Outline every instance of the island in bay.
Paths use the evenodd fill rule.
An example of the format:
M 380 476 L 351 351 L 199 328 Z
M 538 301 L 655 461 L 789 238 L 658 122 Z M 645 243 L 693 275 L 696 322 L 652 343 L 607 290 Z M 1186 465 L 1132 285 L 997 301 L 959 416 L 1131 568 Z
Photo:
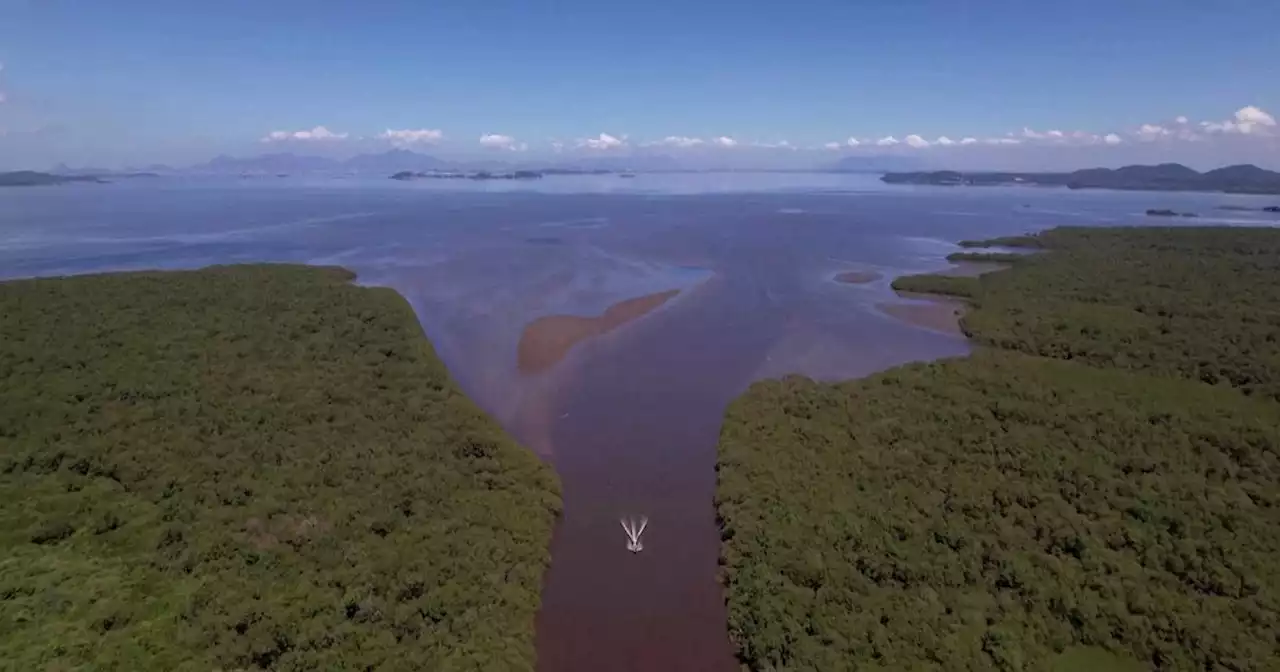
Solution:
M 884 183 L 950 186 L 1000 186 L 1017 185 L 1066 187 L 1072 189 L 1102 189 L 1152 191 L 1189 191 L 1246 194 L 1280 194 L 1280 173 L 1249 164 L 1227 166 L 1202 173 L 1179 163 L 1166 163 L 1157 165 L 1129 165 L 1117 169 L 1094 168 L 1065 172 L 964 172 L 952 170 L 906 172 L 888 172 L 880 178 Z

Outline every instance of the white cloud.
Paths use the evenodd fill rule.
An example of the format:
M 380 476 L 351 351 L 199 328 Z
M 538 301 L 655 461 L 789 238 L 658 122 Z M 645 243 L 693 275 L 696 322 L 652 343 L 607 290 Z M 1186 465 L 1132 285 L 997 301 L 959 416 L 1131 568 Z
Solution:
M 438 129 L 403 129 L 399 130 L 387 129 L 376 137 L 386 140 L 397 146 L 420 144 L 432 144 L 439 141 L 443 138 L 443 132 Z
M 1163 126 L 1151 124 L 1144 124 L 1138 128 L 1137 134 L 1140 139 L 1148 141 L 1171 135 L 1171 131 Z
M 1018 135 L 1022 138 L 1030 140 L 1064 140 L 1066 135 L 1063 131 L 1054 129 L 1042 132 L 1032 129 L 1028 127 L 1024 127 Z
M 330 141 L 343 140 L 349 137 L 349 133 L 333 133 L 323 126 L 317 126 L 312 129 L 296 131 L 272 131 L 259 140 L 264 143 L 290 141 Z
M 1236 124 L 1242 133 L 1250 133 L 1258 127 L 1272 127 L 1276 126 L 1276 122 L 1273 116 L 1261 109 L 1255 106 L 1246 106 L 1235 113 Z
M 479 139 L 479 144 L 487 148 L 514 151 L 523 151 L 527 149 L 526 143 L 517 142 L 512 136 L 499 134 L 482 134 Z
M 1236 126 L 1235 122 L 1228 120 L 1229 121 L 1217 122 L 1202 121 L 1200 124 L 1204 131 L 1211 133 L 1227 133 L 1236 131 Z
M 705 141 L 699 138 L 682 136 L 669 136 L 660 140 L 651 142 L 646 144 L 650 146 L 666 146 L 682 148 L 689 148 L 704 145 Z
M 1082 130 L 1036 130 L 1029 126 L 1004 134 L 990 137 L 970 136 L 940 136 L 931 141 L 918 134 L 859 139 L 855 137 L 806 146 L 806 150 L 833 151 L 864 146 L 893 147 L 900 145 L 913 148 L 969 146 L 973 145 L 1042 147 L 1047 146 L 1089 146 L 1116 145 L 1142 140 L 1206 142 L 1216 135 L 1225 133 L 1273 138 L 1280 133 L 1280 126 L 1274 116 L 1257 106 L 1245 106 L 1225 120 L 1196 122 L 1180 115 L 1161 123 L 1149 123 L 1118 133 L 1098 133 Z M 768 142 L 739 140 L 731 136 L 703 137 L 673 135 L 641 143 L 645 147 L 694 148 L 698 147 L 779 149 L 798 150 L 797 146 L 787 141 Z M 601 134 L 566 144 L 548 138 L 551 149 L 558 152 L 573 146 L 598 150 L 625 148 L 631 144 L 626 135 Z M 262 141 L 343 139 L 348 134 L 330 132 L 323 126 L 314 129 L 294 132 L 274 131 Z M 443 136 L 438 130 L 387 131 L 377 137 L 404 142 L 434 142 Z M 486 134 L 479 139 L 482 146 L 499 149 L 522 150 L 528 146 L 507 135 Z
M 594 138 L 587 138 L 578 140 L 577 146 L 598 150 L 607 150 L 619 148 L 626 145 L 626 136 L 618 137 L 603 132 Z
M 1219 122 L 1201 121 L 1200 126 L 1205 132 L 1213 134 L 1224 133 L 1253 134 L 1267 135 L 1276 124 L 1274 117 L 1260 108 L 1251 105 L 1241 108 L 1235 112 L 1232 119 Z

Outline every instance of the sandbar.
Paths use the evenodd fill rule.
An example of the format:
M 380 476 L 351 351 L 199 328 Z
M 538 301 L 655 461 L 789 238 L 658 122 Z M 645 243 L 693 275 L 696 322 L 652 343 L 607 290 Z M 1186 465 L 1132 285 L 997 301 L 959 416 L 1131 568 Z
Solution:
M 953 266 L 943 270 L 935 272 L 938 275 L 957 277 L 976 277 L 984 274 L 1011 268 L 1011 264 L 991 262 L 967 262 L 953 262 Z
M 960 300 L 931 295 L 899 292 L 899 297 L 916 300 L 911 303 L 879 303 L 876 307 L 884 313 L 911 325 L 939 332 L 955 335 L 964 335 L 960 325 L 960 320 L 968 305 Z
M 882 274 L 872 271 L 848 271 L 837 274 L 834 278 L 837 282 L 849 284 L 867 284 L 881 279 Z
M 881 303 L 876 306 L 881 311 L 906 323 L 934 331 L 957 335 L 964 335 L 960 322 L 968 306 L 967 302 L 958 298 L 939 295 L 908 292 L 895 292 L 901 298 L 914 300 L 914 303 Z M 987 262 L 955 262 L 951 267 L 936 272 L 937 275 L 957 277 L 974 277 L 1011 268 L 1010 264 Z
M 585 340 L 605 334 L 654 310 L 679 293 L 679 289 L 675 289 L 621 301 L 611 306 L 600 316 L 586 317 L 571 315 L 553 315 L 541 317 L 528 324 L 523 331 L 517 349 L 517 367 L 521 373 L 538 373 L 549 369 L 562 360 L 575 345 Z

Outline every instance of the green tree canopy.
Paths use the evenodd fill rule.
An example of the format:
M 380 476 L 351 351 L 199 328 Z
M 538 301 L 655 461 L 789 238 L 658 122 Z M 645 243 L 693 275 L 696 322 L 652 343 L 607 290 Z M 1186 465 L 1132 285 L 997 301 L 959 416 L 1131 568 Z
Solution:
M 517 445 L 458 391 L 405 301 L 391 290 L 356 287 L 343 269 L 242 265 L 173 273 L 137 273 L 0 283 L 0 658 L 15 669 L 192 670 L 229 669 L 533 669 L 533 624 L 559 496 L 554 474 L 532 454 Z
M 719 445 L 717 501 L 731 636 L 746 668 L 758 670 L 1021 670 L 1192 669 L 1274 670 L 1280 658 L 1280 564 L 1280 405 L 1274 402 L 1275 319 L 1280 308 L 1280 231 L 1231 229 L 1071 230 L 1049 231 L 1034 242 L 1050 251 L 983 278 L 905 278 L 911 288 L 961 289 L 975 303 L 965 325 L 983 347 L 973 357 L 904 367 L 862 380 L 827 385 L 799 378 L 757 383 L 730 405 Z

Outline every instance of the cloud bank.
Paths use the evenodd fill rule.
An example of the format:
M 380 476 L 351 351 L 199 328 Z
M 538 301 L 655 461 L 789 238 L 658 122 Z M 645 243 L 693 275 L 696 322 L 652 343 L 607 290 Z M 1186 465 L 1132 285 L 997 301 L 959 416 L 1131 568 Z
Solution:
M 349 137 L 349 133 L 335 133 L 322 126 L 317 126 L 309 130 L 289 131 L 272 131 L 262 138 L 261 142 L 268 143 L 292 141 L 308 142 L 317 141 L 331 141 L 344 140 Z
M 500 134 L 482 134 L 479 139 L 479 144 L 483 147 L 491 149 L 514 151 L 524 151 L 528 148 L 526 143 L 518 142 L 512 136 Z
M 407 146 L 436 143 L 443 139 L 444 135 L 440 129 L 406 129 L 396 130 L 388 128 L 377 136 L 378 139 L 385 140 L 396 146 Z
M 1280 125 L 1271 113 L 1256 105 L 1245 105 L 1223 119 L 1196 120 L 1180 114 L 1123 128 L 1093 130 L 1023 126 L 1002 134 L 930 134 L 911 132 L 882 135 L 850 135 L 844 139 L 808 144 L 802 147 L 787 140 L 764 140 L 723 135 L 713 136 L 666 135 L 649 140 L 631 140 L 627 135 L 604 132 L 570 141 L 548 139 L 537 147 L 557 153 L 616 151 L 620 153 L 655 151 L 694 152 L 704 160 L 717 152 L 734 152 L 734 161 L 751 161 L 752 156 L 763 157 L 765 151 L 824 150 L 828 152 L 885 151 L 892 153 L 935 153 L 939 158 L 955 152 L 957 157 L 938 160 L 960 160 L 960 152 L 967 156 L 993 156 L 983 148 L 999 148 L 1029 152 L 1024 156 L 1035 157 L 1034 148 L 1109 147 L 1123 146 L 1140 155 L 1171 157 L 1184 155 L 1263 156 L 1280 149 Z M 300 130 L 273 130 L 260 139 L 265 143 L 324 143 L 351 139 L 363 142 L 381 140 L 398 147 L 430 146 L 445 141 L 445 133 L 438 128 L 388 129 L 372 136 L 356 137 L 321 126 Z M 510 135 L 486 132 L 478 136 L 479 149 L 513 152 L 529 151 L 530 145 Z M 1196 149 L 1180 149 L 1179 143 L 1195 143 Z
M 1227 135 L 1246 136 L 1254 138 L 1280 138 L 1275 117 L 1259 107 L 1250 105 L 1238 109 L 1230 119 L 1218 121 L 1204 121 L 1194 124 L 1185 116 L 1179 115 L 1167 121 L 1144 123 L 1128 130 L 1112 130 L 1100 133 L 1081 130 L 1069 131 L 1054 129 L 1041 131 L 1028 127 L 1005 135 L 981 138 L 967 135 L 957 141 L 944 134 L 931 141 L 921 134 L 915 133 L 904 135 L 900 141 L 896 135 L 861 140 L 853 136 L 844 142 L 834 141 L 824 143 L 820 146 L 829 150 L 840 150 L 866 144 L 872 144 L 879 147 L 902 147 L 919 150 L 935 147 L 963 147 L 976 145 L 999 146 L 1114 146 L 1129 142 L 1153 143 L 1183 141 L 1190 142 L 1203 142 L 1213 136 Z
M 618 137 L 602 132 L 596 137 L 579 139 L 577 142 L 577 147 L 595 150 L 609 150 L 622 148 L 627 145 L 626 136 Z
M 646 146 L 660 146 L 680 148 L 688 148 L 701 146 L 706 144 L 704 140 L 695 137 L 679 136 L 667 136 L 665 138 L 647 143 Z

